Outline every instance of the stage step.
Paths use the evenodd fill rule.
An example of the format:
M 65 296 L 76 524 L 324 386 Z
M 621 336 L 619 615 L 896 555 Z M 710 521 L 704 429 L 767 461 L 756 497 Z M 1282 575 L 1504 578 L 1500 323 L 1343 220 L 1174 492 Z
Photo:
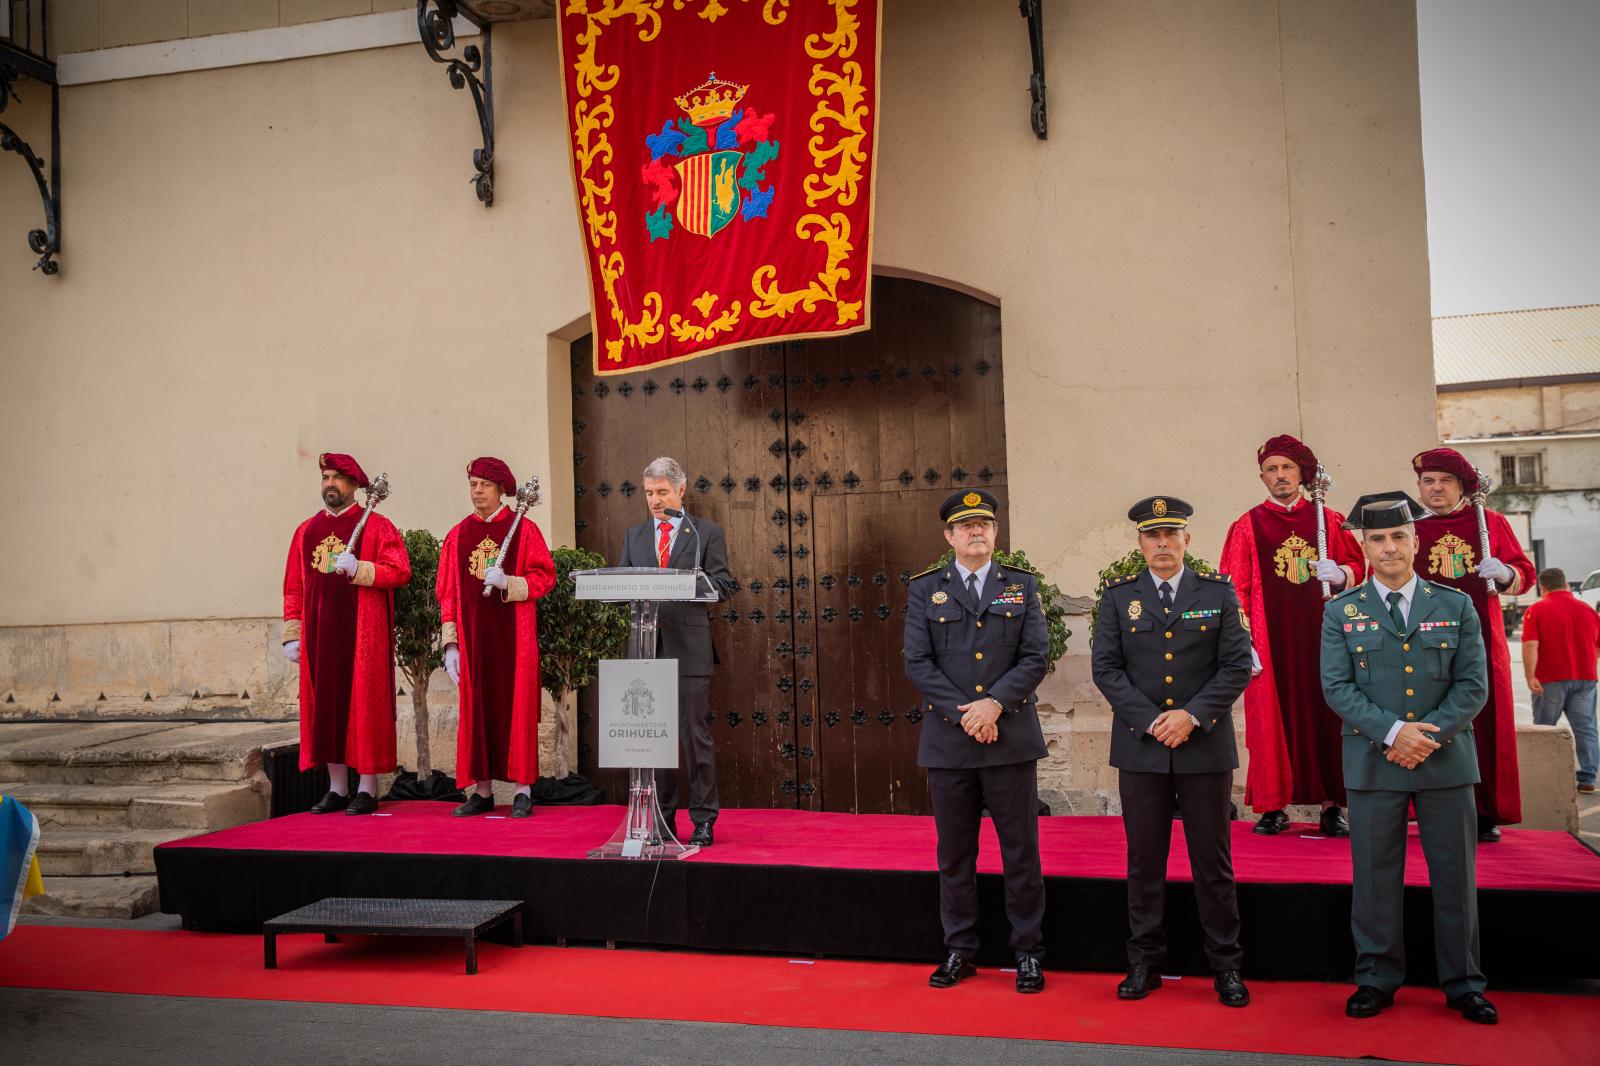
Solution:
M 45 894 L 31 898 L 23 907 L 24 914 L 110 919 L 133 919 L 155 911 L 159 905 L 157 879 L 153 876 L 117 877 L 46 877 L 44 882 Z
M 105 827 L 96 829 L 42 829 L 37 855 L 43 877 L 121 877 L 131 875 L 153 875 L 155 871 L 153 852 L 156 845 L 195 834 L 191 829 L 136 830 Z
M 180 722 L 36 723 L 0 723 L 0 780 L 26 782 L 95 785 L 164 784 L 178 782 L 235 782 L 247 779 L 260 770 L 262 748 L 298 739 L 297 723 L 186 723 Z
M 249 782 L 185 783 L 170 785 L 93 785 L 43 784 L 30 782 L 0 783 L 0 793 L 15 797 L 38 817 L 42 830 L 99 827 L 126 827 L 138 829 L 187 829 L 197 831 L 226 828 L 265 818 L 269 813 L 269 800 L 264 783 Z

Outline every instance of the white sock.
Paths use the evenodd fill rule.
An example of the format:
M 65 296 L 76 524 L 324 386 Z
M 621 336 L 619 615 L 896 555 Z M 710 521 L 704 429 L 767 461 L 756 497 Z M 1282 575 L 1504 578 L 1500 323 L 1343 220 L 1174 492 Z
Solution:
M 359 776 L 358 791 L 366 793 L 376 798 L 376 774 L 362 774 Z
M 330 781 L 330 790 L 339 795 L 343 796 L 348 794 L 348 764 L 327 764 Z
M 492 781 L 481 781 L 476 783 L 475 787 L 475 791 L 478 796 L 488 798 L 492 798 L 493 792 L 493 785 Z
M 531 784 L 517 784 L 515 791 L 515 795 L 522 796 L 531 796 Z

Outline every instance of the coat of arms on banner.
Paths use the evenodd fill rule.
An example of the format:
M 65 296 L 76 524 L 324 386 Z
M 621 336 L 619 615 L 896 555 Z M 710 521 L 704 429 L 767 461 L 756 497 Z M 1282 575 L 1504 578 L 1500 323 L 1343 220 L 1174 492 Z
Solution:
M 880 25 L 879 0 L 562 0 L 557 11 L 574 185 L 590 287 L 596 373 L 626 373 L 774 339 L 840 336 L 870 327 L 871 237 Z

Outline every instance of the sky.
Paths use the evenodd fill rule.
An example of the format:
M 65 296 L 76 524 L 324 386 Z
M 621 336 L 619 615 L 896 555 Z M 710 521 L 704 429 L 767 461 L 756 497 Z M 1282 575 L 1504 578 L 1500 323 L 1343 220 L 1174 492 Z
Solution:
M 1418 0 L 1421 111 L 1434 315 L 1600 303 L 1600 0 Z

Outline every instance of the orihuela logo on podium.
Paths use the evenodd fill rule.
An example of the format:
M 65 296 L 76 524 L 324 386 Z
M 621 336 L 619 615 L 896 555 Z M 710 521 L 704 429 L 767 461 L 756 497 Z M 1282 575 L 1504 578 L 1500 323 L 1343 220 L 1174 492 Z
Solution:
M 599 680 L 600 733 L 598 765 L 602 767 L 653 768 L 677 767 L 677 661 L 673 659 L 619 660 L 601 660 Z

